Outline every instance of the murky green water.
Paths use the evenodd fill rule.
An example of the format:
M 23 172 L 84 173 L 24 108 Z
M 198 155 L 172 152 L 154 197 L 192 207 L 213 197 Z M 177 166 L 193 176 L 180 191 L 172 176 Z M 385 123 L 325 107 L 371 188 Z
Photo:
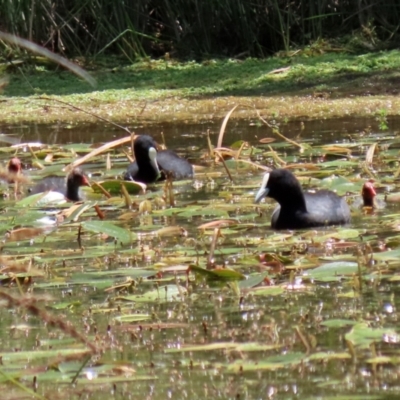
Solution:
M 399 348 L 398 324 L 400 265 L 400 206 L 395 202 L 369 215 L 355 208 L 351 225 L 312 231 L 274 232 L 268 227 L 274 204 L 270 201 L 258 207 L 252 203 L 263 173 L 247 162 L 226 161 L 234 180 L 231 184 L 223 165 L 208 156 L 207 129 L 211 129 L 211 142 L 216 145 L 220 121 L 202 125 L 153 127 L 145 130 L 161 142 L 160 130 L 164 132 L 168 146 L 201 167 L 194 182 L 175 182 L 175 207 L 170 207 L 163 184 L 152 185 L 146 195 L 133 195 L 130 209 L 120 194 L 107 199 L 86 189 L 86 204 L 97 204 L 106 215 L 106 221 L 132 234 L 130 240 L 116 240 L 110 235 L 100 235 L 90 224 L 99 220 L 92 206 L 73 221 L 66 216 L 64 221 L 43 231 L 32 231 L 22 238 L 7 237 L 5 232 L 28 227 L 41 227 L 35 221 L 46 212 L 59 210 L 21 205 L 12 196 L 1 205 L 2 267 L 0 353 L 2 360 L 0 381 L 10 398 L 23 395 L 12 378 L 31 389 L 37 381 L 37 393 L 46 398 L 91 399 L 385 399 L 398 397 Z M 358 197 L 364 181 L 374 175 L 379 196 L 400 191 L 397 177 L 400 120 L 388 120 L 388 130 L 380 131 L 376 120 L 339 120 L 296 123 L 281 126 L 281 133 L 309 147 L 302 150 L 280 139 L 266 145 L 259 140 L 273 135 L 269 129 L 246 122 L 229 122 L 223 145 L 237 149 L 239 139 L 250 143 L 240 154 L 241 159 L 273 167 L 281 160 L 293 165 L 305 188 L 332 188 L 351 202 Z M 103 143 L 125 135 L 107 127 L 19 127 L 3 127 L 2 132 L 24 142 L 41 141 L 50 145 L 45 150 L 25 147 L 17 151 L 32 179 L 59 171 L 74 158 L 72 147 L 82 156 L 92 149 L 78 143 Z M 119 176 L 128 163 L 120 148 L 111 152 L 111 170 L 105 170 L 106 156 L 102 155 L 83 167 L 95 182 Z M 187 270 L 192 265 L 206 268 L 207 263 L 232 269 L 237 275 L 211 280 Z M 221 228 L 212 261 L 210 255 L 215 227 L 199 229 L 202 224 L 223 219 L 232 221 Z M 0 150 L 3 163 L 14 153 L 6 143 Z M 372 164 L 365 164 L 365 153 L 377 142 Z M 140 203 L 150 199 L 151 212 L 140 212 Z M 37 161 L 45 167 L 41 172 L 33 168 Z M 43 159 L 48 154 L 54 155 L 51 164 Z M 242 274 L 248 279 L 241 281 L 233 280 Z M 139 126 L 134 132 L 144 133 Z

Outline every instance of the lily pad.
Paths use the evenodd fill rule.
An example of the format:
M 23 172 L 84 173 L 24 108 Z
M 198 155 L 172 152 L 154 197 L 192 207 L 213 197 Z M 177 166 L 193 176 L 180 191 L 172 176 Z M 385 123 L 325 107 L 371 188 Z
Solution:
M 185 287 L 171 284 L 170 285 L 161 286 L 156 289 L 147 292 L 143 294 L 134 295 L 126 296 L 121 296 L 116 299 L 127 301 L 131 301 L 144 303 L 149 302 L 161 302 L 159 303 L 178 301 L 183 301 L 186 297 L 187 293 L 187 289 Z
M 229 269 L 221 268 L 210 270 L 205 269 L 201 267 L 194 265 L 190 265 L 189 269 L 195 273 L 205 277 L 210 280 L 221 281 L 237 281 L 244 280 L 245 276 L 239 272 Z
M 116 239 L 118 242 L 125 243 L 129 243 L 137 239 L 137 235 L 133 232 L 131 232 L 112 223 L 107 221 L 83 221 L 81 224 L 82 227 L 87 230 L 95 233 L 104 234 Z
M 326 264 L 311 270 L 307 270 L 307 276 L 313 279 L 321 281 L 336 281 L 340 280 L 343 276 L 347 276 L 355 274 L 358 270 L 358 263 L 353 262 L 342 261 L 344 262 L 334 262 Z
M 367 323 L 359 323 L 354 326 L 350 332 L 345 335 L 345 339 L 351 342 L 355 346 L 366 347 L 370 346 L 371 343 L 376 342 L 383 341 L 384 336 L 391 335 L 396 337 L 396 333 L 393 329 L 383 328 L 373 328 L 369 327 Z
M 94 184 L 92 186 L 93 191 L 97 193 L 102 193 L 100 186 L 104 188 L 107 192 L 113 195 L 117 195 L 122 193 L 122 186 L 124 186 L 129 194 L 138 194 L 146 191 L 146 185 L 140 182 L 129 181 L 119 180 L 108 180 L 104 181 L 101 181 Z

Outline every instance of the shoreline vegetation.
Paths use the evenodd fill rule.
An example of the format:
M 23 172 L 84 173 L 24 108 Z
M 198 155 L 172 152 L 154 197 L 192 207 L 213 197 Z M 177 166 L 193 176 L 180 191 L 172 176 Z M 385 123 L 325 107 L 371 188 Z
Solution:
M 308 46 L 317 52 L 327 47 L 336 52 L 345 50 L 360 52 L 360 50 L 375 51 L 398 47 L 399 35 L 398 23 L 400 16 L 400 3 L 371 0 L 358 1 L 344 0 L 339 1 L 301 0 L 217 0 L 143 0 L 131 2 L 110 0 L 62 1 L 57 2 L 16 0 L 0 0 L 0 22 L 1 30 L 32 41 L 60 55 L 70 57 L 78 56 L 96 58 L 118 54 L 130 63 L 139 59 L 166 57 L 201 60 L 218 57 L 231 58 L 244 58 L 249 57 L 264 58 L 280 52 L 288 52 Z M 16 52 L 7 48 L 7 59 Z
M 399 32 L 400 3 L 366 0 L 362 2 L 346 1 L 255 0 L 219 1 L 169 0 L 147 0 L 132 2 L 102 0 L 98 1 L 40 2 L 0 0 L 0 19 L 1 31 L 41 46 L 46 50 L 75 62 L 92 75 L 99 82 L 96 89 L 46 59 L 34 56 L 27 46 L 0 40 L 0 90 L 2 87 L 0 123 L 36 122 L 41 123 L 94 121 L 93 117 L 60 104 L 37 98 L 51 96 L 108 119 L 126 124 L 142 124 L 175 121 L 200 121 L 223 117 L 235 104 L 239 105 L 232 118 L 256 118 L 258 110 L 264 118 L 305 119 L 399 114 L 398 86 L 400 74 Z M 5 74 L 10 82 L 5 84 Z
M 352 116 L 356 117 L 387 116 L 400 115 L 399 83 L 400 79 L 400 51 L 392 50 L 357 55 L 329 52 L 319 55 L 303 53 L 292 55 L 286 54 L 265 59 L 234 59 L 181 62 L 169 59 L 146 59 L 129 65 L 116 58 L 97 60 L 95 64 L 82 64 L 99 83 L 94 89 L 71 73 L 37 58 L 29 63 L 3 63 L 0 67 L 0 76 L 7 79 L 0 97 L 1 105 L 0 124 L 34 123 L 46 124 L 57 122 L 68 123 L 97 122 L 94 117 L 51 100 L 52 98 L 66 102 L 107 119 L 127 125 L 178 122 L 200 122 L 223 117 L 235 105 L 239 105 L 230 118 L 257 119 L 257 110 L 264 118 L 283 120 L 323 119 Z

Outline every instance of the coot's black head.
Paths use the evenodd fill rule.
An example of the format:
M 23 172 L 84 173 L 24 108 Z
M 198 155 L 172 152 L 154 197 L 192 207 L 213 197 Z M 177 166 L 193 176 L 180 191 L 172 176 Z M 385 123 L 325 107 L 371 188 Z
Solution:
M 90 186 L 88 179 L 80 168 L 76 168 L 71 171 L 67 177 L 67 184 L 66 191 L 65 195 L 68 200 L 76 202 L 80 200 L 79 193 L 79 186 Z
M 157 146 L 154 140 L 150 136 L 146 135 L 140 135 L 135 139 L 134 144 L 134 153 L 138 168 L 142 175 L 147 169 L 149 174 L 156 176 L 155 181 L 161 175 L 159 167 L 157 163 Z M 151 181 L 151 179 L 148 180 Z
M 289 170 L 283 169 L 276 169 L 264 175 L 261 187 L 257 193 L 255 198 L 255 202 L 258 203 L 266 196 L 270 197 L 276 200 L 281 206 L 285 205 L 289 205 L 294 208 L 301 209 L 306 211 L 304 196 L 302 189 L 297 179 Z

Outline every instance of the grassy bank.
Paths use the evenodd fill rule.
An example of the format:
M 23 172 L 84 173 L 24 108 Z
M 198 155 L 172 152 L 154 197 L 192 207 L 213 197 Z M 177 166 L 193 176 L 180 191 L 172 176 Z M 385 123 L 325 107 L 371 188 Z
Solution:
M 394 115 L 400 114 L 400 103 L 398 83 L 400 79 L 400 51 L 391 51 L 361 55 L 352 55 L 331 53 L 317 56 L 301 55 L 290 57 L 277 57 L 264 60 L 248 59 L 244 61 L 233 60 L 179 63 L 171 60 L 145 61 L 135 64 L 116 67 L 118 60 L 109 60 L 105 63 L 87 68 L 97 80 L 98 84 L 95 90 L 69 72 L 41 67 L 22 66 L 8 73 L 8 82 L 0 98 L 1 104 L 0 123 L 36 122 L 40 123 L 93 121 L 94 117 L 41 97 L 53 97 L 109 119 L 128 125 L 178 120 L 183 121 L 198 121 L 223 117 L 233 105 L 240 104 L 232 118 L 256 118 L 256 109 L 266 118 L 299 119 L 326 118 L 345 116 L 368 116 L 381 114 Z

